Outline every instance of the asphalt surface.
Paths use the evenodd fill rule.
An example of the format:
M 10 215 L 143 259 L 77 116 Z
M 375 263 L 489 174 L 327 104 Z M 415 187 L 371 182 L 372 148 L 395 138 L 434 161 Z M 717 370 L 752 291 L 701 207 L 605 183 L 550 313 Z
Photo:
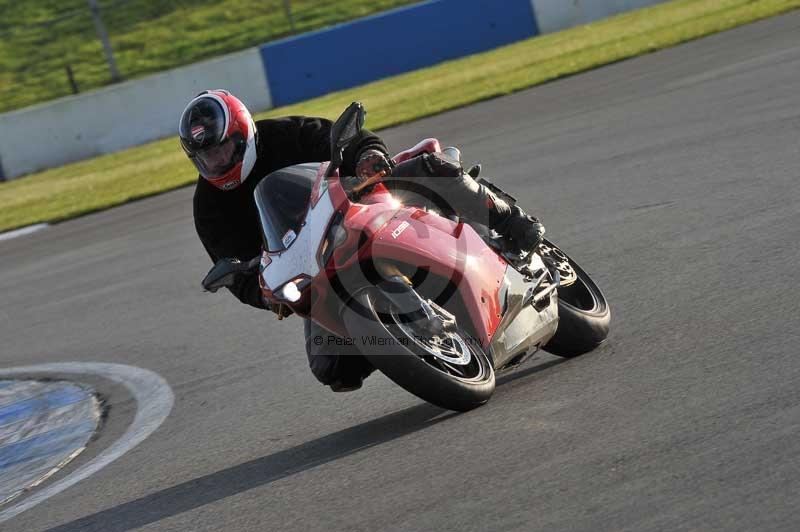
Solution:
M 189 188 L 51 227 L 42 232 L 0 244 L 0 364 L 5 367 L 59 361 L 108 361 L 149 368 L 168 380 L 177 398 L 171 416 L 148 440 L 94 476 L 1 526 L 3 530 L 33 531 L 222 530 L 797 530 L 800 486 L 800 272 L 800 186 L 800 13 L 794 13 L 384 132 L 386 140 L 398 150 L 429 134 L 458 146 L 547 223 L 549 234 L 591 272 L 614 307 L 610 341 L 593 354 L 565 362 L 545 354 L 503 379 L 489 405 L 464 415 L 449 414 L 415 399 L 378 374 L 359 393 L 334 394 L 317 384 L 306 367 L 299 319 L 277 322 L 223 294 L 203 294 L 198 282 L 210 265 L 192 229 Z M 117 411 L 130 415 L 130 399 L 111 397 L 110 424 Z

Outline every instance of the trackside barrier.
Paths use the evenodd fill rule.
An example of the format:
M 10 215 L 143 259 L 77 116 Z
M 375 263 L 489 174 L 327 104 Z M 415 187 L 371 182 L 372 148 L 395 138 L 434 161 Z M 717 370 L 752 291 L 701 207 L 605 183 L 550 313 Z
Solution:
M 666 1 L 667 0 L 531 0 L 539 27 L 540 33 L 549 33 L 592 22 L 620 13 L 648 6 Z
M 274 105 L 279 106 L 289 104 L 456 58 L 484 51 L 537 35 L 538 31 L 531 0 L 432 0 L 306 34 L 269 43 L 260 48 Z
M 248 50 L 89 92 L 6 113 L 0 115 L 0 156 L 7 179 L 28 173 L 119 150 L 176 134 L 181 111 L 188 101 L 200 91 L 209 88 L 227 88 L 256 110 L 272 106 L 258 48 Z
M 186 102 L 203 88 L 228 88 L 255 111 L 296 102 L 515 42 L 543 33 L 553 32 L 666 0 L 429 0 L 420 3 L 290 38 L 128 82 L 18 110 L 0 114 L 0 181 L 44 169 L 119 150 L 176 134 L 179 115 Z

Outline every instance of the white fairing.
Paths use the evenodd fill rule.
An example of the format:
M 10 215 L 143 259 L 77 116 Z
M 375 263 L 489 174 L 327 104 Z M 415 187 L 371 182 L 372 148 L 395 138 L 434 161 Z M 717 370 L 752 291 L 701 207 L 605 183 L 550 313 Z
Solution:
M 335 211 L 326 187 L 315 206 L 309 210 L 305 223 L 288 249 L 279 254 L 270 255 L 271 261 L 262 272 L 262 277 L 267 287 L 274 290 L 289 281 L 302 274 L 314 277 L 319 273 L 320 269 L 317 259 L 317 253 L 324 238 L 327 227 Z

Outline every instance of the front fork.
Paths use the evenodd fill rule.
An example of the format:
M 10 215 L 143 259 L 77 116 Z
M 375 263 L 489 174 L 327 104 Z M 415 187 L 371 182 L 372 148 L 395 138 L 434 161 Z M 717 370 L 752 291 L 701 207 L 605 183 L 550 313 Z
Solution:
M 446 331 L 455 327 L 456 323 L 455 316 L 434 302 L 423 298 L 414 288 L 409 278 L 401 273 L 395 265 L 390 263 L 379 263 L 375 265 L 384 280 L 378 286 L 399 311 L 400 315 L 418 317 L 427 321 L 434 336 L 442 334 Z

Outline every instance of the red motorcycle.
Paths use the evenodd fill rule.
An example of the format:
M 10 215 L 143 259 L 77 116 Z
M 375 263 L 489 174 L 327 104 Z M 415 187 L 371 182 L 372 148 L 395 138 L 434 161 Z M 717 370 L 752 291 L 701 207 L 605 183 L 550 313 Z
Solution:
M 271 173 L 254 191 L 264 238 L 264 254 L 248 263 L 219 262 L 203 283 L 210 290 L 229 285 L 236 273 L 259 268 L 263 295 L 274 303 L 287 305 L 294 313 L 318 323 L 333 334 L 329 339 L 353 345 L 372 365 L 409 392 L 440 407 L 464 412 L 487 402 L 495 389 L 495 372 L 519 365 L 540 347 L 556 355 L 570 357 L 590 351 L 604 341 L 609 331 L 610 311 L 605 298 L 591 278 L 576 263 L 548 240 L 529 253 L 512 253 L 498 235 L 484 227 L 474 227 L 436 210 L 436 205 L 402 203 L 384 182 L 371 183 L 372 189 L 353 202 L 341 184 L 338 174 L 345 149 L 363 127 L 365 112 L 360 103 L 352 103 L 331 128 L 332 157 L 330 163 L 296 165 Z M 438 140 L 428 139 L 393 158 L 398 164 L 424 152 L 441 152 L 460 160 L 458 149 L 441 149 Z M 492 185 L 482 181 L 509 200 L 514 200 Z

